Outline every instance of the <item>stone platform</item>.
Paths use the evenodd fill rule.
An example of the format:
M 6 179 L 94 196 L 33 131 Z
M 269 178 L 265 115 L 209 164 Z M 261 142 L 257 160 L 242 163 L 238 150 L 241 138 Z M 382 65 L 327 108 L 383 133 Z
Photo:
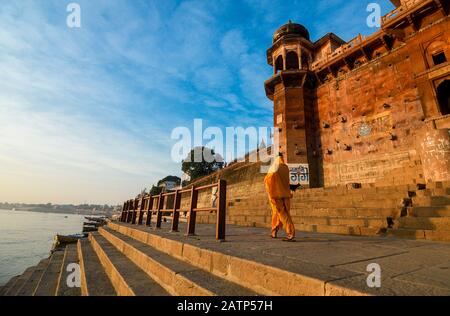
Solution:
M 180 223 L 180 232 L 170 232 L 170 223 L 163 223 L 162 229 L 112 222 L 74 245 L 69 245 L 65 250 L 54 253 L 50 258 L 29 269 L 22 275 L 14 278 L 0 290 L 0 295 L 71 296 L 229 296 L 285 295 L 290 296 L 409 295 L 450 295 L 450 243 L 375 237 L 360 237 L 313 233 L 298 233 L 298 242 L 288 243 L 270 238 L 268 229 L 243 227 L 227 225 L 227 242 L 216 242 L 214 225 L 198 224 L 195 237 L 184 237 L 185 225 Z M 81 275 L 81 288 L 69 288 L 66 283 L 68 265 L 79 262 Z M 369 288 L 367 284 L 367 266 L 374 263 L 381 265 L 381 288 Z
M 268 229 L 227 226 L 227 242 L 219 243 L 214 239 L 214 225 L 198 225 L 196 237 L 185 237 L 183 233 L 170 233 L 168 224 L 160 230 L 139 226 L 121 224 L 115 228 L 124 233 L 134 235 L 135 239 L 145 238 L 146 233 L 160 238 L 159 243 L 167 247 L 164 251 L 202 267 L 215 274 L 244 285 L 266 295 L 446 295 L 450 295 L 450 244 L 434 242 L 375 237 L 359 237 L 309 233 L 298 233 L 298 241 L 294 243 L 285 243 L 280 240 L 270 239 Z M 382 271 L 382 286 L 378 289 L 369 289 L 366 282 L 368 275 L 367 266 L 372 263 L 380 264 Z M 179 231 L 184 232 L 183 225 Z

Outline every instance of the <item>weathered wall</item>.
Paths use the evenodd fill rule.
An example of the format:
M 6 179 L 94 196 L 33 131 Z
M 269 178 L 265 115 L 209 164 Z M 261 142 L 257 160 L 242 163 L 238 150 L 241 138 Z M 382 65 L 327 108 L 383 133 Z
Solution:
M 323 153 L 323 174 L 325 186 L 354 182 L 369 183 L 386 176 L 391 171 L 420 161 L 419 151 L 421 146 L 420 135 L 432 126 L 424 122 L 425 118 L 440 115 L 433 87 L 433 79 L 421 75 L 430 68 L 427 48 L 437 42 L 450 43 L 449 35 L 450 24 L 448 20 L 428 28 L 411 37 L 391 52 L 320 86 L 317 91 L 317 110 L 320 129 L 318 133 Z M 410 183 L 417 179 L 417 175 L 412 174 L 410 179 L 405 179 L 406 183 Z M 423 174 L 423 170 L 418 165 L 416 174 Z M 440 73 L 450 78 L 449 72 L 444 70 Z

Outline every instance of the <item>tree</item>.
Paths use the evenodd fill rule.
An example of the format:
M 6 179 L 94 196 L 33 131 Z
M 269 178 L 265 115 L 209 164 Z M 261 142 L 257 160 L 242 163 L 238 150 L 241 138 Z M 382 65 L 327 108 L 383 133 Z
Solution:
M 179 177 L 175 176 L 168 176 L 158 182 L 157 186 L 161 186 L 163 183 L 168 182 L 173 182 L 177 185 L 180 185 L 181 181 L 181 179 Z
M 160 194 L 162 191 L 162 187 L 156 186 L 153 185 L 149 193 L 150 193 L 151 196 L 155 196 Z
M 182 171 L 187 174 L 190 178 L 191 182 L 202 177 L 213 173 L 223 168 L 224 165 L 223 158 L 212 149 L 204 147 L 194 147 L 186 158 L 182 163 Z

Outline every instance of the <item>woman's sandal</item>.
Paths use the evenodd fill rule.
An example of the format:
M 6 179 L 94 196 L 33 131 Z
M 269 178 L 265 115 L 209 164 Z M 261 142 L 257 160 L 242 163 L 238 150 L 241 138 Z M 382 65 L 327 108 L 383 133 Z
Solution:
M 283 242 L 296 242 L 295 237 L 291 238 L 283 238 Z

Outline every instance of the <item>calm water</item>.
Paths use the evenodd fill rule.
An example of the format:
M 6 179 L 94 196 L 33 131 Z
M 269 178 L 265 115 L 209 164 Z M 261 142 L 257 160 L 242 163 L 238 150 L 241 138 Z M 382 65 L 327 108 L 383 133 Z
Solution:
M 39 263 L 40 260 L 48 257 L 53 241 L 54 234 L 76 234 L 81 233 L 84 219 L 83 216 L 75 215 L 58 214 L 38 213 L 0 210 L 0 285 L 4 285 L 11 278 L 24 272 L 26 269 Z

